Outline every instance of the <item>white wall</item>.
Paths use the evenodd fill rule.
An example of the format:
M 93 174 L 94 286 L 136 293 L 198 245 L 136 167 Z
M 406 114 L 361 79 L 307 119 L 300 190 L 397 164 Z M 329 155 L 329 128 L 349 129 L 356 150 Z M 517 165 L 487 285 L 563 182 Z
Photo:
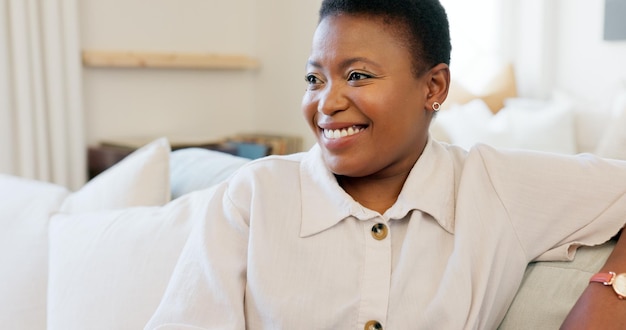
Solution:
M 183 2 L 172 0 L 82 0 L 80 10 L 82 49 L 152 51 L 212 52 L 227 54 L 242 54 L 259 58 L 262 67 L 255 71 L 213 71 L 209 70 L 84 68 L 84 100 L 88 142 L 93 144 L 102 139 L 130 136 L 173 135 L 219 137 L 247 131 L 258 131 L 302 135 L 307 147 L 314 142 L 300 115 L 299 105 L 304 86 L 303 71 L 316 21 L 318 1 L 301 1 L 278 0 L 266 1 L 244 0 L 219 1 L 211 0 L 188 0 Z
M 300 105 L 306 86 L 304 78 L 306 62 L 310 53 L 312 37 L 317 23 L 317 14 L 321 0 L 260 0 L 263 4 L 258 6 L 258 28 L 255 32 L 255 39 L 259 40 L 258 55 L 262 62 L 262 69 L 255 85 L 256 94 L 255 101 L 255 129 L 259 131 L 279 132 L 285 134 L 303 136 L 305 150 L 313 145 L 315 140 L 302 115 Z
M 245 131 L 255 131 L 301 135 L 305 140 L 305 149 L 313 144 L 314 140 L 300 113 L 300 100 L 305 87 L 303 78 L 304 68 L 317 18 L 317 10 L 321 0 L 233 0 L 229 1 L 201 0 L 176 1 L 172 0 L 82 0 L 80 12 L 83 49 L 191 51 L 244 54 L 256 57 L 262 62 L 259 71 L 205 71 L 156 69 L 102 69 L 86 68 L 83 73 L 88 141 L 94 143 L 103 138 L 133 135 L 157 135 L 166 133 L 213 136 L 218 137 Z M 513 22 L 513 27 L 503 27 L 501 34 L 507 38 L 508 55 L 515 62 L 520 94 L 527 97 L 547 97 L 554 88 L 567 91 L 592 105 L 589 111 L 605 111 L 626 77 L 626 42 L 607 42 L 602 40 L 604 1 L 568 0 L 507 0 L 502 7 L 509 16 L 502 23 Z
M 568 0 L 558 0 L 558 11 L 560 15 L 557 30 L 557 48 L 553 63 L 556 70 L 555 81 L 556 86 L 581 97 L 593 105 L 592 111 L 599 111 L 599 108 L 608 107 L 620 89 L 626 90 L 626 41 L 603 41 L 604 13 L 604 1 Z
M 564 91 L 578 99 L 588 107 L 589 111 L 608 112 L 612 101 L 620 90 L 626 87 L 626 41 L 603 41 L 604 13 L 604 1 L 568 0 L 513 0 L 512 10 L 516 24 L 512 32 L 509 44 L 516 65 L 520 95 L 530 97 L 548 97 L 551 91 L 556 90 Z

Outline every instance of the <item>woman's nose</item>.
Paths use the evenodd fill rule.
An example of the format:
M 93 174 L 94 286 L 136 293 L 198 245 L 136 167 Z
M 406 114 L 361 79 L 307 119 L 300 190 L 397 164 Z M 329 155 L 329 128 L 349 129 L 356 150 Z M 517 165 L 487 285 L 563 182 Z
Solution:
M 342 86 L 335 84 L 327 84 L 326 88 L 320 94 L 320 98 L 318 104 L 318 112 L 328 115 L 332 115 L 338 112 L 343 111 L 347 109 L 349 105 L 349 101 Z

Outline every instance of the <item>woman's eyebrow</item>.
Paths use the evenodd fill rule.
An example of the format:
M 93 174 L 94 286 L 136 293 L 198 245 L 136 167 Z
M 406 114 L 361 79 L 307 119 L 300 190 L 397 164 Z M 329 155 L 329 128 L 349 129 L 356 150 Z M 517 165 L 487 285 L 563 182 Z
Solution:
M 375 66 L 377 66 L 377 64 L 371 60 L 365 57 L 356 57 L 352 58 L 349 58 L 342 61 L 339 66 L 341 69 L 345 69 L 353 65 L 354 63 L 361 62 Z
M 320 63 L 314 60 L 309 59 L 306 64 L 305 67 L 309 67 L 310 66 L 316 68 L 320 68 L 322 67 Z
M 357 62 L 363 62 L 369 64 L 373 66 L 378 66 L 377 63 L 365 57 L 355 57 L 351 58 L 348 58 L 340 62 L 338 67 L 340 70 L 344 70 L 352 65 Z M 317 61 L 309 59 L 307 62 L 307 67 L 310 66 L 316 68 L 320 68 L 323 66 Z

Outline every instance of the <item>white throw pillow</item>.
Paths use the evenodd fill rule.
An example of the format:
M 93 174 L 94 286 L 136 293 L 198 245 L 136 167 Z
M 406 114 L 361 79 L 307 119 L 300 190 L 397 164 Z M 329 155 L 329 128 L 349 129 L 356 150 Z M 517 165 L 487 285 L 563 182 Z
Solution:
M 5 329 L 46 329 L 46 288 L 47 282 L 48 244 L 47 229 L 49 217 L 58 210 L 64 199 L 69 195 L 70 191 L 58 185 L 6 175 L 0 175 L 0 234 L 0 326 Z
M 602 157 L 626 160 L 626 90 L 618 95 L 615 100 L 612 111 L 612 118 L 607 130 L 601 139 L 596 150 L 596 154 Z
M 212 191 L 208 189 L 186 195 L 162 207 L 142 207 L 68 215 L 59 213 L 52 218 L 50 228 L 50 259 L 48 305 L 48 330 L 114 329 L 142 329 L 158 306 L 188 235 L 193 221 L 204 221 L 207 212 L 205 203 Z
M 0 175 L 0 266 L 0 324 L 2 328 L 13 329 L 46 329 L 46 301 L 48 262 L 48 227 L 50 216 L 61 209 L 67 213 L 133 206 L 150 205 L 164 205 L 169 199 L 169 158 L 170 148 L 166 139 L 159 139 L 138 150 L 88 183 L 84 187 L 73 193 L 64 187 L 48 183 L 20 178 L 14 176 Z
M 232 155 L 222 152 L 198 148 L 186 148 L 173 151 L 170 156 L 170 182 L 173 200 L 189 192 L 210 187 L 226 179 L 241 166 L 251 160 L 249 159 Z
M 563 96 L 556 95 L 550 101 L 544 101 L 518 98 L 506 100 L 504 108 L 494 115 L 482 100 L 474 100 L 464 105 L 453 107 L 449 110 L 438 113 L 432 125 L 439 125 L 430 131 L 442 130 L 452 143 L 468 149 L 478 143 L 484 143 L 496 147 L 522 149 L 570 154 L 576 153 L 576 146 L 573 104 Z
M 78 212 L 109 209 L 131 206 L 145 206 L 162 205 L 170 200 L 169 171 L 169 157 L 171 150 L 168 140 L 164 138 L 160 138 L 138 149 L 110 168 L 100 174 L 88 182 L 81 188 L 66 199 L 60 210 L 64 212 Z

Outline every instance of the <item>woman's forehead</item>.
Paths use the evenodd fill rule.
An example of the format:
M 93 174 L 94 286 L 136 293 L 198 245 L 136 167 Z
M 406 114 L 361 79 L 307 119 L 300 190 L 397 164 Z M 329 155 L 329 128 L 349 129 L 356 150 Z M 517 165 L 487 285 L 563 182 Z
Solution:
M 380 73 L 396 69 L 411 71 L 413 69 L 412 56 L 409 49 L 387 25 L 381 20 L 369 20 L 360 16 L 333 16 L 325 19 L 320 23 L 314 37 L 312 50 L 306 66 L 313 68 L 323 68 L 340 72 L 355 65 L 374 70 Z
M 364 46 L 369 45 L 380 45 L 396 43 L 400 46 L 406 46 L 405 36 L 399 32 L 401 30 L 400 23 L 395 24 L 387 22 L 384 18 L 367 15 L 356 15 L 339 14 L 328 16 L 319 23 L 314 35 L 313 42 L 313 48 L 323 49 L 329 47 L 339 47 L 352 44 L 351 43 Z

